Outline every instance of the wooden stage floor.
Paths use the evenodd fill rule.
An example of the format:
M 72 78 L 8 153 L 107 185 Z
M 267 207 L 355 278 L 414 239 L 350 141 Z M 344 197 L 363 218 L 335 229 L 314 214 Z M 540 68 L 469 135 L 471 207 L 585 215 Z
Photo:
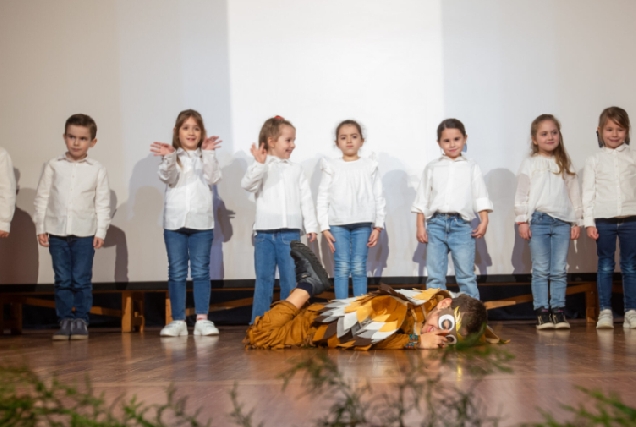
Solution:
M 255 408 L 254 417 L 266 426 L 293 425 L 308 425 L 321 414 L 320 405 L 301 395 L 302 387 L 300 378 L 294 379 L 286 391 L 281 391 L 282 381 L 278 376 L 301 357 L 322 352 L 335 362 L 345 377 L 369 380 L 374 389 L 386 389 L 386 385 L 395 383 L 395 369 L 409 362 L 408 356 L 430 354 L 425 351 L 378 351 L 364 352 L 306 349 L 271 351 L 244 350 L 241 341 L 244 335 L 244 326 L 220 327 L 221 337 L 160 338 L 157 330 L 148 330 L 143 333 L 122 334 L 116 331 L 93 329 L 89 341 L 57 342 L 50 340 L 52 331 L 28 331 L 21 336 L 0 336 L 0 363 L 5 366 L 26 364 L 41 376 L 48 377 L 55 373 L 63 381 L 80 384 L 89 376 L 96 391 L 103 392 L 108 400 L 123 395 L 136 395 L 146 403 L 164 403 L 166 387 L 171 383 L 175 385 L 180 396 L 187 395 L 189 408 L 201 407 L 203 418 L 212 417 L 215 425 L 232 425 L 227 414 L 232 410 L 228 393 L 236 383 L 240 400 L 249 408 Z M 487 401 L 488 413 L 504 415 L 503 425 L 542 420 L 537 408 L 552 412 L 561 421 L 568 415 L 560 408 L 561 404 L 575 405 L 590 402 L 576 387 L 581 386 L 619 394 L 624 402 L 636 405 L 636 330 L 623 330 L 622 324 L 616 322 L 614 330 L 597 331 L 592 324 L 573 322 L 571 330 L 536 331 L 533 324 L 525 322 L 499 322 L 492 325 L 504 337 L 513 339 L 504 349 L 516 356 L 510 364 L 512 373 L 495 373 L 484 378 L 477 386 L 477 392 Z M 460 364 L 444 373 L 446 380 L 458 385 L 471 380 L 466 368 Z M 433 371 L 441 368 L 432 363 L 429 368 Z

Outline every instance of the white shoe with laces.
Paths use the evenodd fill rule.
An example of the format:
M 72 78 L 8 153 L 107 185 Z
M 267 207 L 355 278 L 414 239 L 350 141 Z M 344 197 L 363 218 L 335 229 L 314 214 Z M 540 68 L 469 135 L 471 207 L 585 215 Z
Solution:
M 612 309 L 603 309 L 599 314 L 597 324 L 597 329 L 614 329 Z
M 623 325 L 623 328 L 628 329 L 636 329 L 636 310 L 629 310 L 629 311 L 625 313 L 625 317 Z
M 215 327 L 214 322 L 207 320 L 198 320 L 195 325 L 194 331 L 194 335 L 203 336 L 210 336 L 219 335 L 219 329 Z
M 185 321 L 181 320 L 182 321 L 177 320 L 171 322 L 163 328 L 160 332 L 160 336 L 165 337 L 170 337 L 187 336 L 188 334 L 187 325 Z

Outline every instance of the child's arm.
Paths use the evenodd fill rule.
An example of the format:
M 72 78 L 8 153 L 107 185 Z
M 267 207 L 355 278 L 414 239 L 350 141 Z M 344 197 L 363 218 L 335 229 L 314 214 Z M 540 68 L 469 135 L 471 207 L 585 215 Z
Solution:
M 15 210 L 16 194 L 16 187 L 15 176 L 10 156 L 5 150 L 0 148 L 0 238 L 5 238 L 9 236 L 10 232 L 10 224 Z
M 598 233 L 595 225 L 594 212 L 596 193 L 596 165 L 597 161 L 595 156 L 592 156 L 587 159 L 583 173 L 582 186 L 582 193 L 583 221 L 588 237 L 597 240 L 598 238 Z
M 257 148 L 254 143 L 251 148 L 251 152 L 256 161 L 248 169 L 240 184 L 244 190 L 254 193 L 258 191 L 261 186 L 263 178 L 266 172 L 267 168 L 265 163 L 267 158 L 267 151 L 264 146 L 264 144 L 262 144 Z
M 299 182 L 300 190 L 299 189 L 300 197 L 300 205 L 305 229 L 307 233 L 308 242 L 312 242 L 316 240 L 316 235 L 318 231 L 318 223 L 316 219 L 315 211 L 310 187 L 303 171 L 301 169 Z
M 426 227 L 426 219 L 423 213 L 416 213 L 416 236 L 417 240 L 421 243 L 428 243 L 428 239 Z
M 384 227 L 386 203 L 383 193 L 383 186 L 378 167 L 376 161 L 376 165 L 373 178 L 373 191 L 376 210 L 374 228 L 368 242 L 368 247 L 374 247 L 377 243 L 380 234 Z
M 334 245 L 335 239 L 330 231 L 328 214 L 329 208 L 329 191 L 333 178 L 333 171 L 329 164 L 327 159 L 322 159 L 321 165 L 322 173 L 321 180 L 319 185 L 316 205 L 317 213 L 317 219 L 319 224 L 320 230 L 323 234 L 332 253 L 336 251 Z
M 484 210 L 485 211 L 480 211 L 478 214 L 480 219 L 480 223 L 477 227 L 477 228 L 473 230 L 472 235 L 473 237 L 478 238 L 482 238 L 486 233 L 489 220 L 488 217 L 488 211 Z
M 104 241 L 110 222 L 110 192 L 108 176 L 105 168 L 101 166 L 98 171 L 95 201 L 95 209 L 97 221 L 97 230 L 94 239 L 93 245 L 95 249 L 99 249 L 104 245 Z
M 480 225 L 473 231 L 472 235 L 476 238 L 480 238 L 484 236 L 486 232 L 488 224 L 488 213 L 493 211 L 493 205 L 489 197 L 486 185 L 483 178 L 482 173 L 478 165 L 474 163 L 473 168 L 472 183 L 473 210 L 478 213 L 480 218 Z
M 527 159 L 523 161 L 521 166 L 517 181 L 517 186 L 515 194 L 515 222 L 518 226 L 519 237 L 529 241 L 531 237 L 531 233 L 528 221 L 528 203 L 531 186 L 531 182 L 527 168 L 528 164 L 528 160 Z
M 36 196 L 34 202 L 35 208 L 34 221 L 36 228 L 36 232 L 38 241 L 41 246 L 48 247 L 49 244 L 48 239 L 48 234 L 45 233 L 44 222 L 48 205 L 53 176 L 53 169 L 48 161 L 44 166 L 38 185 Z
M 215 154 L 215 150 L 220 147 L 221 141 L 218 136 L 212 136 L 203 141 L 202 146 L 202 154 L 203 172 L 207 180 L 208 185 L 213 185 L 221 179 L 221 171 Z
M 176 150 L 170 144 L 159 142 L 152 142 L 150 151 L 156 156 L 162 156 L 162 163 L 160 164 L 158 174 L 161 181 L 172 187 L 176 185 L 178 181 L 180 173 L 179 169 L 177 166 L 177 157 Z
M 571 227 L 571 240 L 577 240 L 580 235 L 580 227 L 583 223 L 583 211 L 580 187 L 576 175 L 570 175 L 566 174 L 564 177 L 565 182 L 568 192 L 570 201 L 574 209 L 575 217 L 575 221 Z
M 412 213 L 416 213 L 416 238 L 421 243 L 427 243 L 428 239 L 426 229 L 426 217 L 434 212 L 429 212 L 428 208 L 432 185 L 430 173 L 431 173 L 429 165 L 424 170 L 416 194 L 416 198 L 412 206 L 411 211 Z

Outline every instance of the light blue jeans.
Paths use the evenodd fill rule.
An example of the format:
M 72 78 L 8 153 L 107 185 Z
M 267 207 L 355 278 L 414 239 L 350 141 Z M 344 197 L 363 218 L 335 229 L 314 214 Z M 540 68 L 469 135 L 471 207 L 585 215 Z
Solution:
M 474 298 L 479 299 L 476 276 L 474 271 L 475 251 L 475 241 L 471 234 L 472 230 L 470 222 L 463 220 L 459 214 L 445 214 L 437 213 L 427 220 L 427 232 L 428 236 L 427 253 L 427 288 L 446 289 L 446 277 L 448 266 L 448 255 L 450 251 L 455 268 L 455 275 L 460 291 Z
M 367 261 L 368 249 L 367 244 L 372 231 L 372 223 L 357 223 L 359 224 L 336 225 L 330 225 L 330 232 L 335 237 L 334 268 L 334 277 L 335 299 L 343 299 L 349 297 L 348 293 L 349 277 L 351 276 L 353 284 L 353 296 L 359 296 L 367 293 Z
M 533 305 L 535 310 L 541 308 L 556 308 L 565 306 L 565 296 L 567 284 L 567 259 L 570 243 L 571 224 L 540 212 L 534 212 L 531 217 L 530 228 L 531 234 L 530 245 L 532 264 L 532 272 L 531 287 L 533 298 Z M 548 292 L 550 297 L 548 306 Z
M 269 310 L 273 297 L 276 266 L 278 266 L 279 273 L 280 299 L 285 300 L 296 286 L 295 269 L 295 264 L 290 254 L 290 242 L 294 240 L 300 240 L 300 229 L 276 229 L 274 230 L 257 230 L 254 240 L 255 250 L 254 255 L 256 278 L 252 308 L 252 315 L 251 324 L 255 321 L 256 317 L 261 316 Z

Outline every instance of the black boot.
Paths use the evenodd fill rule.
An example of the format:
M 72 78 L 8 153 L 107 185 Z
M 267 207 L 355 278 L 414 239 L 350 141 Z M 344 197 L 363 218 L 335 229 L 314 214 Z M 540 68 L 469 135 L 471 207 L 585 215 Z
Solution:
M 298 241 L 292 241 L 290 245 L 291 248 L 290 253 L 295 262 L 296 270 L 296 280 L 298 284 L 307 284 L 311 285 L 311 290 L 310 294 L 313 296 L 320 294 L 331 287 L 328 279 L 328 275 L 317 256 L 305 245 Z

